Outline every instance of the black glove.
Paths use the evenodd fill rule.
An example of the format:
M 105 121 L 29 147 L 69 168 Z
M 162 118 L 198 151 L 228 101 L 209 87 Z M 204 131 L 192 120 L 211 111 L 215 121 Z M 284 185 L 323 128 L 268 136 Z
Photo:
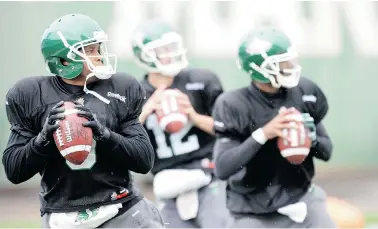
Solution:
M 79 110 L 77 114 L 81 117 L 87 118 L 89 122 L 83 123 L 83 126 L 91 128 L 93 133 L 93 138 L 97 141 L 99 141 L 109 139 L 110 135 L 110 131 L 98 121 L 95 114 L 92 113 L 89 108 L 83 106 L 76 103 L 75 108 Z
M 64 119 L 65 115 L 64 114 L 65 108 L 60 106 L 62 106 L 64 102 L 65 101 L 61 101 L 54 106 L 49 113 L 43 126 L 42 130 L 38 135 L 35 142 L 36 144 L 46 146 L 53 138 L 53 132 L 59 128 L 59 122 L 56 122 L 56 121 Z

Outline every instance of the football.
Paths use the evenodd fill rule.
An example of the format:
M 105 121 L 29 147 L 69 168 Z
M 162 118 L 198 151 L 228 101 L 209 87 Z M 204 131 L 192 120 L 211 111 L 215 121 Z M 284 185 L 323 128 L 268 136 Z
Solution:
M 176 90 L 168 89 L 163 92 L 163 97 L 161 103 L 161 109 L 156 110 L 156 113 L 160 127 L 165 131 L 169 133 L 175 133 L 180 131 L 188 123 L 188 119 L 187 115 L 182 112 L 177 101 L 178 92 Z
M 92 132 L 91 128 L 81 125 L 88 120 L 83 117 L 78 116 L 77 113 L 78 110 L 74 108 L 75 104 L 71 102 L 64 102 L 65 112 L 64 111 L 65 117 L 63 120 L 59 120 L 59 128 L 55 131 L 53 135 L 55 143 L 57 147 L 61 154 L 65 159 L 73 164 L 78 165 L 82 164 L 86 159 L 91 149 L 92 144 L 93 140 Z
M 289 115 L 293 115 L 296 121 L 289 123 L 294 127 L 292 128 L 283 130 L 283 134 L 288 137 L 288 140 L 280 137 L 277 140 L 278 147 L 280 151 L 282 156 L 287 159 L 291 163 L 297 165 L 301 164 L 305 160 L 309 153 L 312 143 L 312 141 L 309 134 L 309 130 L 304 127 L 303 120 L 301 113 L 297 109 Z

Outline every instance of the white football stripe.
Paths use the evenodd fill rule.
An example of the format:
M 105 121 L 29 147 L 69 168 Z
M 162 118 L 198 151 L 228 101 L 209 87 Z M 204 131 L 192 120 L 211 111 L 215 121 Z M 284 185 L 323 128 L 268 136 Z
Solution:
M 164 114 L 166 115 L 170 113 L 169 105 L 167 101 L 166 100 L 162 100 L 161 103 L 162 109 Z
M 288 129 L 283 129 L 283 136 L 286 137 L 288 136 Z M 287 138 L 284 138 L 283 143 L 286 147 L 288 145 L 288 141 Z
M 65 110 L 63 114 L 66 116 L 72 114 L 78 113 L 79 110 L 77 109 L 69 109 Z
M 296 128 L 290 128 L 290 134 L 291 146 L 294 147 L 298 146 L 299 145 L 298 138 L 298 132 Z M 294 121 L 293 123 L 295 124 Z M 290 124 L 292 124 L 291 122 Z
M 171 111 L 178 111 L 178 104 L 175 96 L 170 96 L 170 99 Z
M 300 139 L 300 144 L 302 145 L 306 144 L 305 143 L 306 138 L 305 140 L 306 135 L 306 132 L 304 131 L 306 131 L 304 127 L 304 125 L 300 125 L 300 137 L 299 135 Z
M 285 149 L 281 151 L 281 155 L 284 157 L 287 157 L 297 155 L 303 155 L 307 156 L 309 153 L 310 149 L 308 148 L 289 148 Z
M 180 121 L 184 123 L 184 125 L 186 125 L 188 121 L 188 117 L 186 115 L 179 113 L 174 113 L 167 115 L 162 118 L 159 123 L 161 128 L 164 130 L 165 130 L 166 126 L 170 123 L 174 121 Z
M 60 152 L 62 155 L 64 157 L 69 154 L 80 151 L 85 151 L 90 152 L 91 150 L 91 145 L 75 145 L 77 146 L 72 146 L 60 151 Z

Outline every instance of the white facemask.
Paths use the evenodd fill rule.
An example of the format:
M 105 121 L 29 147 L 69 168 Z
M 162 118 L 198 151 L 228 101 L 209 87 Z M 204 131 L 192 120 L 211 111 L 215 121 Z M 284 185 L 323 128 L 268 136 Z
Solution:
M 178 33 L 174 32 L 170 32 L 165 34 L 159 39 L 151 42 L 145 45 L 140 42 L 138 45 L 142 49 L 141 58 L 144 61 L 148 63 L 153 63 L 157 67 L 152 67 L 142 62 L 140 62 L 138 58 L 136 59 L 138 64 L 145 68 L 150 72 L 154 72 L 159 73 L 166 76 L 174 77 L 184 68 L 188 66 L 188 61 L 186 55 L 186 50 L 183 45 L 182 37 Z M 160 60 L 164 59 L 169 60 L 169 63 L 165 63 Z
M 289 69 L 280 69 L 279 64 L 280 62 L 291 61 L 298 57 L 298 52 L 292 51 L 289 47 L 288 52 L 272 56 L 268 56 L 265 52 L 260 53 L 265 59 L 263 63 L 259 66 L 253 63 L 251 64 L 251 68 L 252 68 L 270 80 L 272 86 L 276 88 L 284 87 L 287 88 L 292 88 L 298 85 L 300 79 L 301 73 L 301 66 L 297 64 L 293 64 L 293 68 Z
M 103 80 L 108 79 L 114 74 L 116 73 L 117 60 L 117 56 L 114 54 L 108 53 L 107 47 L 108 37 L 104 31 L 95 31 L 92 38 L 70 45 L 66 40 L 61 32 L 57 32 L 60 38 L 65 46 L 71 50 L 67 53 L 67 57 L 74 61 L 79 62 L 83 62 L 83 64 L 87 64 L 88 68 L 91 72 L 86 78 L 84 85 L 84 92 L 93 95 L 102 101 L 108 104 L 110 103 L 110 101 L 97 93 L 88 89 L 87 88 L 87 80 L 95 75 L 99 79 Z M 85 53 L 85 47 L 94 44 L 100 44 L 100 56 L 90 56 Z M 91 58 L 95 58 L 94 57 L 102 60 L 103 65 L 97 66 L 92 63 Z M 76 55 L 78 55 L 82 58 L 79 60 L 75 59 Z M 83 51 L 79 51 L 80 48 Z

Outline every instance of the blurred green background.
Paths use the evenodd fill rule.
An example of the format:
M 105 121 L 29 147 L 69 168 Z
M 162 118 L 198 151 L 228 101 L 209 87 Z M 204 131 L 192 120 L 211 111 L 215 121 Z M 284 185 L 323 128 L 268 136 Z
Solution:
M 377 3 L 361 1 L 357 2 L 310 2 L 276 1 L 268 4 L 264 1 L 223 2 L 201 1 L 177 2 L 173 1 L 145 2 L 133 0 L 120 2 L 0 2 L 0 29 L 1 33 L 0 56 L 2 82 L 0 86 L 0 97 L 4 99 L 7 92 L 17 80 L 34 75 L 47 75 L 39 48 L 40 39 L 45 28 L 58 17 L 70 13 L 80 13 L 88 15 L 96 19 L 114 41 L 111 49 L 119 55 L 118 71 L 125 71 L 140 79 L 143 73 L 130 58 L 128 35 L 135 25 L 146 19 L 162 17 L 172 22 L 183 35 L 187 45 L 191 65 L 209 68 L 218 73 L 226 90 L 247 85 L 249 81 L 248 76 L 238 70 L 235 63 L 235 53 L 232 48 L 247 29 L 257 23 L 272 22 L 284 27 L 297 43 L 304 76 L 311 78 L 321 86 L 329 100 L 330 110 L 325 120 L 325 124 L 334 142 L 334 154 L 330 163 L 319 163 L 320 168 L 327 171 L 325 177 L 334 174 L 341 174 L 345 171 L 358 171 L 362 175 L 355 179 L 366 182 L 363 194 L 349 198 L 364 209 L 367 202 L 378 207 L 378 198 L 363 202 L 361 198 L 370 196 L 366 192 L 378 187 L 378 175 L 376 170 L 378 159 L 377 149 L 378 104 L 374 91 L 378 82 L 378 29 L 377 25 L 378 19 Z M 13 217 L 18 210 L 9 210 L 10 207 L 16 208 L 18 202 L 25 212 L 34 211 L 32 215 L 38 219 L 38 208 L 37 197 L 39 181 L 39 176 L 17 187 L 6 180 L 3 169 L 0 169 L 0 202 L 0 212 L 5 212 Z M 4 106 L 0 106 L 0 124 L 3 130 L 0 134 L 0 151 L 6 146 L 9 129 Z M 16 201 L 10 206 L 9 201 L 22 198 L 21 188 L 27 188 L 30 199 L 23 201 Z M 347 178 L 351 190 L 358 188 L 353 182 Z M 369 174 L 377 179 L 368 179 L 364 172 L 373 169 Z M 21 218 L 16 225 L 26 228 L 32 224 L 23 225 Z M 137 176 L 137 180 L 143 181 L 143 176 Z M 11 223 L 3 227 L 10 227 L 15 225 Z M 334 190 L 335 196 L 340 193 Z M 349 172 L 354 175 L 358 172 Z

